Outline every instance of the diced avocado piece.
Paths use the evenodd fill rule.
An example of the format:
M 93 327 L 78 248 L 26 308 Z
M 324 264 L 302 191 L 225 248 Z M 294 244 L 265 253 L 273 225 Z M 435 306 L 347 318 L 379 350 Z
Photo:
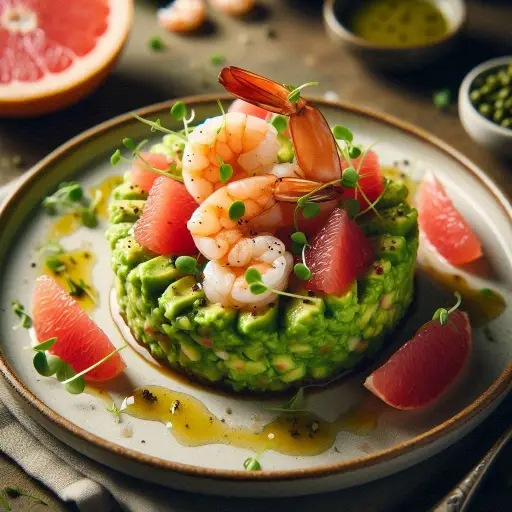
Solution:
M 381 197 L 377 204 L 377 209 L 382 209 L 396 206 L 404 202 L 408 196 L 409 192 L 407 187 L 404 182 L 400 181 L 395 181 L 389 180 L 387 183 L 387 187 Z
M 293 161 L 295 154 L 293 145 L 292 141 L 281 134 L 278 134 L 278 141 L 280 145 L 280 148 L 278 152 L 278 163 L 289 163 Z
M 111 203 L 109 209 L 110 213 L 109 222 L 115 224 L 123 222 L 136 222 L 141 215 L 145 205 L 146 201 L 142 200 L 116 200 Z
M 327 366 L 317 366 L 310 369 L 311 375 L 314 379 L 319 379 L 317 380 L 328 378 L 331 372 L 331 369 Z
M 285 374 L 280 376 L 280 379 L 284 382 L 288 383 L 296 381 L 302 379 L 306 374 L 306 370 L 305 366 L 302 365 Z
M 298 357 L 302 356 L 306 356 L 310 355 L 313 351 L 313 347 L 309 344 L 307 344 L 293 343 L 288 346 L 289 351 L 293 354 L 298 356 Z
M 418 215 L 417 210 L 404 203 L 395 207 L 387 208 L 379 211 L 379 217 L 373 211 L 365 215 L 360 225 L 365 234 L 370 235 L 387 234 L 405 236 L 413 228 L 417 225 L 417 219 Z
M 246 361 L 244 369 L 246 373 L 252 375 L 256 375 L 260 374 L 264 372 L 268 369 L 268 364 L 267 364 L 263 361 Z
M 147 199 L 148 191 L 144 191 L 138 186 L 134 184 L 129 181 L 125 181 L 120 185 L 115 188 L 112 193 L 112 199 L 117 200 L 143 200 Z
M 115 248 L 112 253 L 112 265 L 115 271 L 121 266 L 126 266 L 127 271 L 118 277 L 126 278 L 128 272 L 141 263 L 153 257 L 154 255 L 141 246 L 133 237 L 129 236 L 119 240 L 118 241 Z
M 381 260 L 376 260 L 366 274 L 366 279 L 372 279 L 377 280 L 384 281 L 386 274 L 392 269 L 392 264 L 388 260 L 380 259 Z
M 335 314 L 344 310 L 351 305 L 357 303 L 357 281 L 355 281 L 351 288 L 342 296 L 337 296 L 333 294 L 326 294 L 322 297 L 328 309 Z
M 201 360 L 201 350 L 197 344 L 191 339 L 187 339 L 184 335 L 179 337 L 179 341 L 181 349 L 184 355 L 191 361 L 196 362 Z
M 359 325 L 360 329 L 364 329 L 371 319 L 378 307 L 378 304 L 365 304 L 361 305 L 361 317 L 360 315 Z
M 273 306 L 266 307 L 260 310 L 252 311 L 244 311 L 239 314 L 238 321 L 238 330 L 239 332 L 252 338 L 254 337 L 259 338 L 262 332 L 274 332 L 277 327 L 277 323 L 279 308 L 275 303 Z
M 248 346 L 244 348 L 243 353 L 247 358 L 253 361 L 259 361 L 266 355 L 268 351 L 265 346 L 261 344 L 256 344 Z
M 111 251 L 113 250 L 119 240 L 126 237 L 130 234 L 130 230 L 132 229 L 133 225 L 132 223 L 121 223 L 119 224 L 114 224 L 110 225 L 105 234 L 107 240 L 110 244 Z
M 274 368 L 280 373 L 287 373 L 297 367 L 297 365 L 293 358 L 289 355 L 285 354 L 278 355 L 274 355 L 271 359 L 271 363 Z
M 395 235 L 395 236 L 390 235 L 382 235 L 376 238 L 376 257 L 385 259 L 396 265 L 404 261 L 408 258 L 408 250 L 407 243 L 404 237 Z
M 169 285 L 171 283 L 184 275 L 177 270 L 171 258 L 164 256 L 159 256 L 140 265 L 139 268 L 142 292 L 146 296 L 160 295 Z
M 168 319 L 172 321 L 186 310 L 192 307 L 194 301 L 204 297 L 204 293 L 193 276 L 185 276 L 169 285 L 159 300 L 159 305 L 164 311 L 164 316 Z
M 231 308 L 225 308 L 218 304 L 212 304 L 214 303 L 198 307 L 194 305 L 198 309 L 195 318 L 195 323 L 200 326 L 209 327 L 207 328 L 213 327 L 220 331 L 227 331 L 232 326 L 236 319 L 238 314 L 238 310 Z
M 285 324 L 288 336 L 298 337 L 302 335 L 306 335 L 310 332 L 315 330 L 325 324 L 325 305 L 323 300 L 319 298 L 314 298 L 305 296 L 303 300 L 298 299 L 294 299 L 289 303 L 285 313 Z

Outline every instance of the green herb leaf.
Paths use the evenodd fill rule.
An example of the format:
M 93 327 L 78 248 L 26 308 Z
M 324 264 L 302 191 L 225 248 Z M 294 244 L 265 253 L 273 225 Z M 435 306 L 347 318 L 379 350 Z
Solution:
M 223 55 L 219 53 L 215 53 L 210 55 L 210 62 L 214 65 L 220 65 L 224 63 L 226 59 L 225 59 L 224 55 Z
M 230 205 L 229 210 L 229 216 L 231 220 L 235 222 L 236 221 L 242 218 L 245 214 L 245 209 L 246 211 L 245 204 L 241 201 L 235 201 Z
M 452 100 L 452 95 L 451 91 L 447 88 L 442 89 L 434 92 L 433 95 L 433 102 L 436 107 L 441 110 L 445 109 L 451 104 Z
M 233 169 L 231 165 L 223 163 L 220 167 L 220 181 L 224 183 L 226 182 L 232 177 L 233 173 Z
M 7 496 L 11 498 L 15 498 L 23 496 L 30 498 L 40 504 L 46 506 L 50 506 L 47 502 L 38 497 L 23 490 L 19 488 L 6 487 L 2 490 Z
M 116 423 L 121 423 L 121 416 L 122 412 L 120 408 L 114 403 L 109 407 L 107 407 L 107 411 L 109 412 L 113 415 L 115 424 Z
M 245 279 L 248 284 L 257 283 L 262 281 L 262 277 L 260 273 L 257 269 L 253 267 L 249 267 L 245 273 Z
M 121 153 L 119 149 L 112 154 L 110 158 L 110 162 L 112 166 L 116 166 L 120 163 L 121 159 Z
M 302 232 L 298 231 L 293 233 L 292 233 L 291 237 L 292 241 L 296 242 L 298 244 L 303 245 L 307 245 L 308 241 L 306 235 Z
M 317 203 L 311 202 L 307 202 L 304 204 L 303 211 L 303 216 L 306 218 L 313 218 L 317 216 L 320 212 L 320 207 Z
M 266 407 L 265 410 L 284 412 L 306 412 L 306 401 L 305 390 L 301 387 L 293 397 L 289 401 L 284 404 L 280 406 L 274 407 Z
M 490 298 L 495 296 L 495 294 L 491 289 L 487 288 L 484 288 L 479 290 L 479 293 L 487 297 L 491 297 Z
M 343 182 L 347 182 L 355 185 L 359 180 L 359 175 L 357 171 L 352 167 L 348 167 L 348 168 L 344 170 L 342 176 L 342 180 Z
M 252 283 L 249 288 L 251 293 L 255 295 L 260 295 L 266 292 L 268 288 L 267 287 L 267 286 L 260 282 L 261 283 Z
M 297 205 L 301 207 L 303 207 L 306 203 L 308 199 L 308 196 L 301 196 L 297 201 Z
M 353 133 L 347 128 L 343 126 L 339 125 L 334 125 L 333 129 L 333 133 L 336 139 L 342 140 L 347 142 L 350 143 L 353 141 Z
M 81 285 L 77 283 L 71 279 L 67 279 L 67 283 L 70 289 L 69 294 L 74 297 L 79 297 L 84 295 L 85 293 L 85 289 L 80 286 Z
M 300 255 L 302 253 L 303 245 L 293 241 L 292 242 L 291 252 L 296 255 Z
M 276 129 L 279 134 L 283 134 L 286 130 L 288 126 L 288 118 L 282 115 L 274 115 L 272 119 L 271 118 L 271 123 Z
M 12 311 L 20 320 L 19 324 L 18 324 L 12 328 L 16 329 L 22 328 L 28 329 L 32 327 L 33 323 L 31 318 L 25 310 L 23 305 L 19 301 L 15 300 L 11 302 L 12 306 Z
M 362 151 L 359 147 L 355 146 L 354 146 L 349 149 L 349 154 L 350 158 L 355 159 L 359 157 L 361 155 Z
M 47 258 L 45 262 L 46 266 L 53 272 L 58 274 L 63 272 L 67 270 L 66 264 L 61 260 L 57 257 L 53 256 L 48 258 Z
M 175 103 L 171 109 L 171 114 L 174 119 L 178 121 L 181 121 L 187 117 L 187 110 L 186 106 L 184 102 L 179 101 Z
M 442 326 L 443 324 L 443 327 L 446 323 L 448 318 L 448 311 L 444 308 L 440 308 L 434 313 L 433 320 L 439 320 Z
M 298 90 L 296 89 L 289 94 L 287 98 L 290 102 L 295 103 L 297 103 L 300 97 L 300 90 Z
M 297 277 L 302 280 L 306 281 L 312 278 L 312 274 L 309 268 L 303 263 L 296 263 L 294 267 L 294 272 Z
M 98 220 L 96 214 L 92 209 L 88 208 L 84 208 L 81 212 L 81 223 L 86 227 L 91 228 L 95 228 L 98 224 Z
M 33 358 L 33 365 L 36 371 L 41 375 L 45 377 L 50 377 L 56 373 L 63 363 L 57 356 L 47 355 L 45 352 L 37 351 Z
M 69 382 L 65 384 L 64 385 L 66 390 L 71 394 L 80 394 L 84 392 L 85 388 L 85 380 L 84 378 L 80 376 Z
M 32 347 L 34 351 L 43 351 L 43 352 L 48 350 L 57 342 L 58 338 L 56 337 L 52 337 L 47 340 Z
M 123 145 L 127 148 L 131 150 L 134 150 L 137 146 L 135 142 L 130 138 L 124 138 L 122 141 Z
M 249 457 L 249 458 L 245 460 L 243 464 L 244 468 L 248 471 L 259 471 L 261 470 L 261 466 L 259 462 L 256 457 Z
M 167 49 L 167 45 L 162 39 L 160 36 L 152 36 L 148 41 L 148 45 L 151 50 L 156 51 L 163 51 Z
M 175 265 L 176 269 L 185 274 L 195 275 L 197 269 L 197 261 L 195 258 L 188 256 L 180 256 L 175 260 Z

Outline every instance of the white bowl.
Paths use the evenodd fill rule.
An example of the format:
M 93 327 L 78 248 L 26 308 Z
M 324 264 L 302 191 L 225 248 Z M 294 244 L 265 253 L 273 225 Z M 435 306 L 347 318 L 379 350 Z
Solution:
M 325 0 L 323 12 L 324 22 L 328 33 L 332 41 L 339 45 L 347 48 L 363 59 L 365 63 L 384 69 L 396 71 L 417 68 L 421 68 L 446 54 L 453 46 L 463 29 L 466 19 L 467 10 L 464 0 L 430 0 L 439 9 L 446 19 L 448 24 L 448 30 L 445 36 L 435 42 L 408 47 L 387 46 L 369 41 L 354 34 L 344 23 L 345 13 L 354 6 L 354 0 Z
M 502 127 L 483 116 L 478 111 L 472 103 L 469 96 L 472 84 L 478 76 L 492 69 L 508 64 L 512 63 L 512 56 L 499 57 L 485 62 L 476 67 L 465 77 L 459 90 L 458 107 L 459 105 L 459 114 L 463 127 L 473 140 L 485 147 L 494 153 L 508 157 L 512 157 L 512 129 Z

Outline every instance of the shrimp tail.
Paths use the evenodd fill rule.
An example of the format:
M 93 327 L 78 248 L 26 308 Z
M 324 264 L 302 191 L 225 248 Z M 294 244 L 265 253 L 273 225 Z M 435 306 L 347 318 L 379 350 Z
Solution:
M 291 102 L 288 97 L 291 91 L 284 86 L 267 78 L 243 69 L 232 66 L 223 68 L 219 76 L 219 82 L 228 92 L 241 99 L 271 112 L 288 116 L 294 114 L 305 105 L 305 101 L 301 98 L 297 103 Z
M 321 189 L 322 184 L 314 181 L 306 180 L 299 178 L 283 178 L 277 180 L 275 187 L 275 197 L 277 201 L 296 203 L 299 198 L 310 193 L 308 200 L 314 202 L 325 202 L 339 199 L 342 193 L 334 186 L 329 186 Z

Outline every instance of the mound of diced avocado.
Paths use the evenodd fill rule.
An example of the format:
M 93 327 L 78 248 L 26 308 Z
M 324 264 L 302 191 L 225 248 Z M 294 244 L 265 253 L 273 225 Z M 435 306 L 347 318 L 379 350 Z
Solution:
M 112 249 L 112 265 L 116 278 L 117 299 L 124 318 L 138 342 L 149 350 L 155 359 L 208 382 L 226 385 L 236 390 L 269 391 L 301 386 L 308 382 L 326 380 L 355 365 L 365 357 L 371 356 L 380 346 L 384 338 L 403 316 L 412 299 L 414 269 L 418 244 L 417 212 L 405 202 L 408 192 L 404 184 L 391 183 L 378 205 L 378 216 L 371 212 L 360 218 L 360 226 L 375 242 L 376 258 L 373 264 L 343 296 L 325 295 L 310 296 L 304 292 L 304 300 L 279 298 L 275 303 L 255 313 L 226 308 L 207 301 L 199 283 L 192 276 L 181 274 L 175 267 L 173 257 L 154 255 L 140 246 L 132 236 L 132 226 L 142 212 L 147 194 L 130 183 L 128 174 L 124 183 L 114 190 L 110 206 L 110 226 L 106 235 Z

